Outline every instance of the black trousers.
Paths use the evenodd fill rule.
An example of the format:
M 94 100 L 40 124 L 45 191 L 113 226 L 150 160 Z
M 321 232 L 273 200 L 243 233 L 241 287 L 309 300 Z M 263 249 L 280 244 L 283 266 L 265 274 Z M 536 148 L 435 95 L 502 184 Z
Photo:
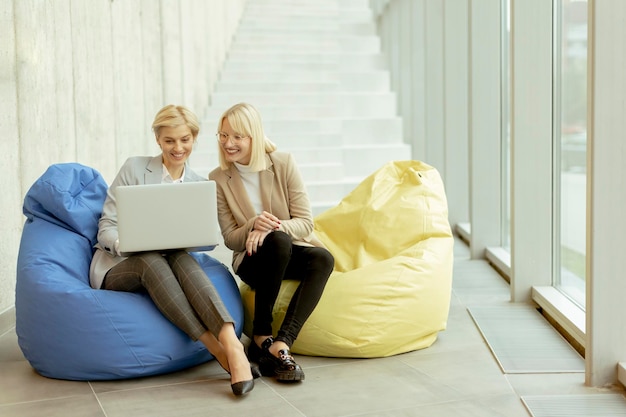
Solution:
M 276 231 L 267 235 L 262 246 L 259 247 L 257 252 L 249 256 L 245 256 L 236 273 L 242 280 L 255 290 L 255 302 L 253 326 L 253 335 L 272 335 L 272 311 L 279 292 L 282 281 L 286 279 L 301 281 L 289 304 L 285 317 L 277 334 L 276 339 L 284 342 L 291 347 L 296 339 L 302 327 L 317 305 L 321 297 L 329 277 L 334 267 L 334 259 L 330 252 L 323 248 L 294 245 L 291 238 L 283 232 Z

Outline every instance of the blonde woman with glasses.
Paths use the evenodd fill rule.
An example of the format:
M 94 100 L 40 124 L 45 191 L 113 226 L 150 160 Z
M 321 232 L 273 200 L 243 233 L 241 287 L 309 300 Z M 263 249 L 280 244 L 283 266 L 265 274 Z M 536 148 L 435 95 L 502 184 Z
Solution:
M 218 202 L 218 217 L 225 245 L 233 251 L 232 266 L 237 275 L 255 291 L 253 334 L 248 351 L 249 361 L 258 363 L 262 374 L 266 376 L 275 376 L 278 381 L 300 381 L 306 378 L 302 369 L 295 361 L 290 350 L 304 324 L 318 303 L 334 265 L 334 258 L 313 235 L 313 222 L 309 199 L 298 169 L 291 154 L 277 151 L 275 145 L 265 136 L 259 112 L 251 104 L 239 103 L 226 110 L 218 122 L 217 134 L 220 166 L 209 173 L 209 178 L 217 182 Z M 301 281 L 290 302 L 285 316 L 275 337 L 272 332 L 272 312 L 281 284 L 286 278 Z

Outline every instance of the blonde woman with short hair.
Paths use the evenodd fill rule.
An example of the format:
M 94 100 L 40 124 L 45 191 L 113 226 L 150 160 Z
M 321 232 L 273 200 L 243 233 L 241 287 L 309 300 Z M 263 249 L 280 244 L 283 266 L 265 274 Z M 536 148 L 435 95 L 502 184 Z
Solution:
M 176 183 L 207 180 L 190 169 L 187 162 L 198 136 L 200 126 L 196 115 L 184 106 L 167 105 L 158 111 L 152 125 L 156 142 L 162 152 L 155 156 L 140 156 L 127 159 L 109 188 L 99 223 L 96 250 L 90 268 L 90 281 L 93 288 L 133 292 L 146 290 L 162 314 L 194 340 L 200 340 L 225 370 L 231 374 L 231 390 L 236 395 L 243 395 L 254 388 L 253 372 L 242 344 L 236 334 L 233 320 L 215 288 L 195 259 L 184 250 L 139 252 L 126 257 L 120 255 L 117 225 L 116 203 L 114 189 L 119 186 L 164 183 Z M 163 213 L 163 221 L 176 222 L 175 216 L 183 214 Z M 188 210 L 201 210 L 201 207 L 189 207 Z

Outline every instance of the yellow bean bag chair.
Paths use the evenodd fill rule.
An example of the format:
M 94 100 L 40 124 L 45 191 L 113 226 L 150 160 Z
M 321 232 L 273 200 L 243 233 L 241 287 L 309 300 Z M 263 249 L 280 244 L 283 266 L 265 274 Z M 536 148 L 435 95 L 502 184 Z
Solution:
M 387 164 L 364 180 L 335 207 L 326 211 L 315 218 L 315 231 L 317 236 L 328 248 L 335 258 L 335 268 L 328 282 L 320 302 L 302 329 L 292 348 L 293 353 L 315 356 L 362 358 L 384 357 L 428 347 L 435 342 L 438 332 L 446 329 L 451 293 L 453 258 L 453 238 L 448 220 L 447 202 L 441 177 L 436 169 L 420 161 L 395 161 Z M 286 280 L 282 285 L 274 310 L 274 334 L 279 327 L 298 282 Z M 244 332 L 250 337 L 254 303 L 254 291 L 243 282 L 240 288 L 244 306 Z

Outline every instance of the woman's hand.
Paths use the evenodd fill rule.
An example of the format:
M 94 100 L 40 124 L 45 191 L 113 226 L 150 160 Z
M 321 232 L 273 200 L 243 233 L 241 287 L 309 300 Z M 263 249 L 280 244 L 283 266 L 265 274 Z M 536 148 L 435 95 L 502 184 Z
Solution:
M 271 231 L 277 230 L 280 226 L 280 221 L 276 216 L 266 211 L 262 211 L 264 212 L 255 219 L 253 229 L 248 235 L 246 242 L 246 246 L 247 254 L 250 255 L 257 252 L 258 247 L 262 245 L 265 238 Z
M 278 229 L 280 225 L 280 220 L 275 216 L 267 211 L 263 211 L 263 213 L 255 218 L 254 225 L 253 229 L 257 231 L 266 231 L 266 232 Z
M 254 230 L 250 232 L 246 241 L 246 250 L 248 255 L 253 255 L 251 254 L 257 252 L 259 246 L 262 246 L 264 240 L 267 235 L 272 232 L 272 230 L 262 231 L 258 230 Z

